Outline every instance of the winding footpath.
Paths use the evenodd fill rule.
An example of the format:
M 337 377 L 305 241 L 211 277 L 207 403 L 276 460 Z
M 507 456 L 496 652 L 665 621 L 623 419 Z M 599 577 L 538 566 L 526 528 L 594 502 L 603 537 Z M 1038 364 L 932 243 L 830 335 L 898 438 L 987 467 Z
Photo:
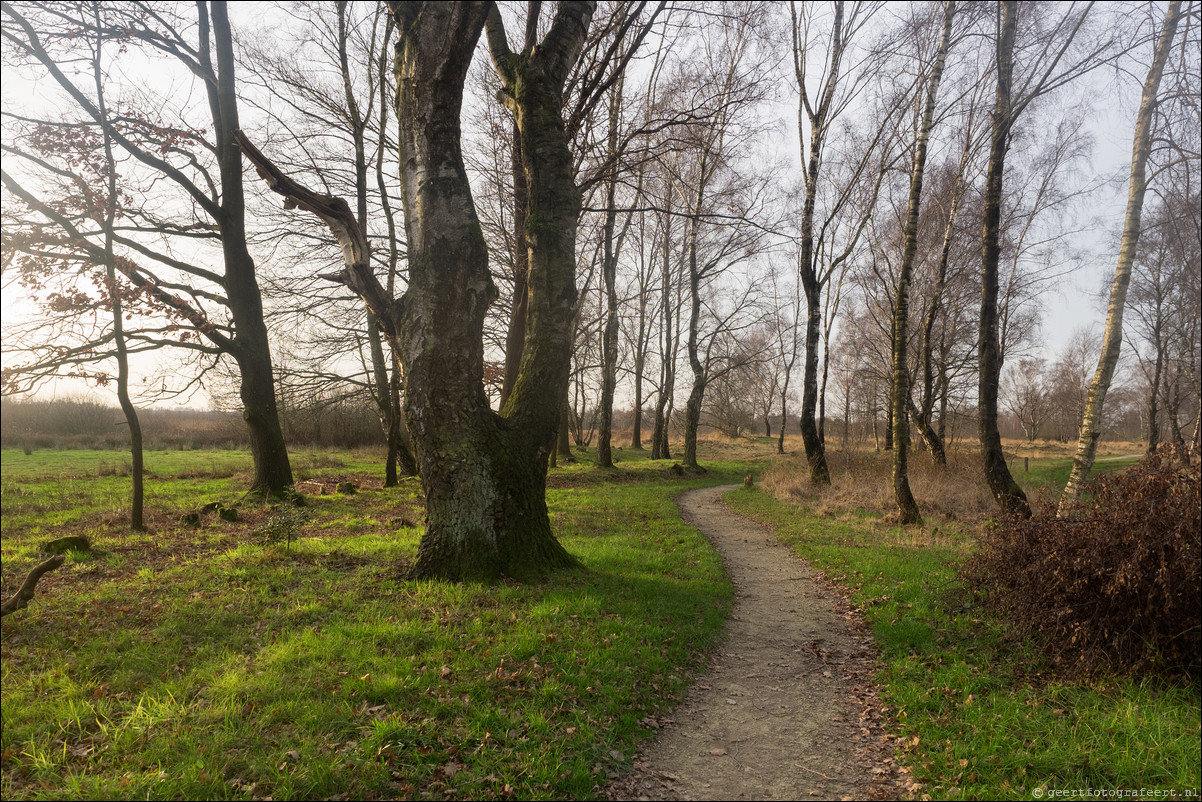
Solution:
M 899 796 L 901 783 L 889 741 L 880 726 L 879 705 L 870 679 L 876 650 L 862 623 L 832 584 L 782 544 L 766 528 L 730 511 L 720 499 L 730 486 L 689 491 L 678 500 L 684 519 L 705 534 L 722 555 L 737 594 L 725 641 L 713 655 L 709 671 L 695 682 L 685 701 L 661 724 L 660 736 L 635 758 L 633 773 L 617 778 L 605 789 L 610 799 L 881 799 Z

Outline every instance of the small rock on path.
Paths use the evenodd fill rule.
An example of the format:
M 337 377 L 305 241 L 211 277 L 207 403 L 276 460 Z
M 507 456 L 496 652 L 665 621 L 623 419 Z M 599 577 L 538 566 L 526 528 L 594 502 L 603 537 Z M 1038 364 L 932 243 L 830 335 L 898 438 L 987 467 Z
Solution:
M 634 772 L 614 780 L 604 791 L 610 799 L 712 800 L 883 799 L 899 794 L 897 767 L 891 757 L 891 746 L 880 726 L 880 713 L 871 679 L 876 649 L 862 622 L 832 584 L 782 544 L 766 528 L 731 512 L 720 499 L 729 486 L 690 491 L 677 500 L 685 520 L 702 531 L 722 554 L 737 593 L 727 630 L 727 639 L 713 655 L 709 672 L 697 680 L 682 705 L 662 720 L 659 737 L 634 759 Z

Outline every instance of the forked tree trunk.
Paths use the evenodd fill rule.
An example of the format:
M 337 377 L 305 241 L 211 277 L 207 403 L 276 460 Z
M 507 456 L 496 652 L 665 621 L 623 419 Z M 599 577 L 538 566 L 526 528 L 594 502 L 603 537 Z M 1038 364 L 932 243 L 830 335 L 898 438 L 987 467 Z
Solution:
M 1165 20 L 1145 82 L 1135 128 L 1128 200 L 1118 260 L 1111 290 L 1102 350 L 1090 387 L 1083 415 L 1078 445 L 1070 475 L 1059 504 L 1058 515 L 1067 515 L 1080 498 L 1084 484 L 1092 468 L 1100 435 L 1103 406 L 1121 350 L 1123 316 L 1127 292 L 1138 245 L 1143 202 L 1147 184 L 1146 167 L 1151 148 L 1158 89 L 1175 35 L 1180 13 L 1180 0 L 1172 0 L 1166 11 Z
M 270 186 L 325 219 L 344 248 L 344 281 L 365 299 L 405 367 L 405 409 L 426 501 L 426 528 L 412 573 L 413 577 L 484 581 L 504 574 L 527 581 L 575 563 L 552 534 L 545 501 L 546 469 L 567 384 L 575 303 L 575 239 L 580 200 L 563 129 L 560 100 L 564 78 L 580 50 L 593 8 L 591 3 L 561 3 L 554 26 L 532 56 L 493 52 L 516 113 L 529 192 L 526 234 L 529 245 L 529 305 L 520 370 L 500 415 L 491 410 L 484 388 L 483 318 L 497 294 L 488 268 L 487 250 L 472 200 L 460 146 L 460 115 L 465 75 L 487 17 L 500 27 L 500 17 L 492 3 L 389 3 L 400 35 L 395 62 L 401 169 L 409 266 L 409 288 L 399 300 L 389 296 L 371 271 L 366 244 L 345 201 L 309 192 L 281 174 L 243 139 L 243 147 Z
M 978 386 L 979 434 L 986 479 L 994 498 L 1004 510 L 1026 517 L 1032 514 L 1025 494 L 1010 473 L 1006 463 L 997 422 L 1001 359 L 998 326 L 998 311 L 1000 244 L 1000 222 L 1003 175 L 1012 119 L 1011 90 L 1014 45 L 1017 25 L 1017 0 L 1003 0 L 1002 5 L 1002 21 L 997 50 L 997 84 L 992 124 L 990 156 L 986 183 L 982 249 L 982 296 L 979 320 Z
M 406 363 L 406 403 L 427 499 L 427 531 L 420 544 L 414 575 L 455 579 L 492 578 L 502 573 L 526 580 L 575 563 L 552 534 L 545 502 L 546 458 L 560 421 L 560 406 L 568 380 L 577 293 L 575 283 L 575 242 L 580 200 L 562 121 L 563 83 L 582 46 L 593 10 L 593 3 L 561 3 L 550 31 L 538 46 L 517 56 L 508 51 L 499 13 L 494 4 L 393 4 L 401 35 L 396 63 L 402 168 L 411 283 L 401 302 L 400 348 Z M 528 304 L 525 337 L 518 376 L 499 417 L 489 409 L 482 382 L 484 315 L 496 293 L 488 271 L 486 247 L 474 209 L 460 149 L 459 121 L 464 77 L 486 16 L 492 54 L 519 129 L 523 170 L 527 180 Z

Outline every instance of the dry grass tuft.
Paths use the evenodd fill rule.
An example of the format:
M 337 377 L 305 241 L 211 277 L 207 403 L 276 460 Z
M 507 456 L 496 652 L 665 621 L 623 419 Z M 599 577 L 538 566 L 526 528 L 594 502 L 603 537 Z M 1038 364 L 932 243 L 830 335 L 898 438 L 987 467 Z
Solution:
M 766 472 L 761 486 L 779 499 L 802 504 L 820 514 L 834 516 L 848 514 L 894 516 L 896 509 L 891 475 L 891 455 L 887 452 L 861 451 L 829 451 L 828 456 L 832 481 L 830 487 L 816 487 L 810 483 L 808 466 L 803 454 L 780 461 Z M 991 516 L 995 511 L 995 505 L 986 484 L 979 454 L 967 451 L 949 454 L 947 467 L 937 468 L 926 454 L 911 455 L 910 484 L 922 514 L 929 518 L 972 523 Z

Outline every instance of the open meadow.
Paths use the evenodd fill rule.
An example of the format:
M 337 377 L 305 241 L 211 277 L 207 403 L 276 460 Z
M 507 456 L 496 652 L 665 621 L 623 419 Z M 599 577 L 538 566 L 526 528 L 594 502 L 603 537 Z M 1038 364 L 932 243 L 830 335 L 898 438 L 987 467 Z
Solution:
M 112 798 L 596 798 L 675 705 L 722 635 L 733 592 L 717 553 L 679 514 L 672 499 L 688 487 L 739 482 L 751 471 L 760 485 L 728 494 L 732 508 L 770 524 L 783 540 L 837 581 L 868 621 L 880 648 L 878 681 L 897 755 L 920 798 L 1030 798 L 1036 788 L 1199 788 L 1199 688 L 1150 678 L 1064 679 L 1027 644 L 1017 642 L 978 609 L 955 575 L 981 530 L 974 497 L 956 498 L 915 464 L 915 487 L 927 526 L 897 528 L 872 501 L 884 455 L 834 456 L 835 485 L 820 498 L 795 481 L 794 457 L 776 458 L 774 440 L 703 441 L 701 476 L 683 476 L 633 450 L 618 451 L 615 470 L 597 469 L 584 449 L 578 463 L 551 469 L 548 500 L 556 535 L 583 566 L 535 585 L 418 583 L 404 579 L 423 528 L 417 480 L 384 490 L 375 452 L 300 452 L 293 456 L 304 506 L 270 506 L 243 500 L 250 457 L 220 450 L 147 453 L 147 533 L 131 534 L 123 524 L 129 468 L 122 452 L 3 451 L 3 584 L 6 598 L 39 558 L 39 543 L 66 535 L 86 535 L 93 545 L 44 578 L 30 606 L 3 620 L 2 793 L 5 799 Z M 1067 457 L 1032 455 L 1026 474 L 1016 453 L 1017 475 L 1032 490 L 1064 480 Z M 210 503 L 237 511 L 235 521 L 209 510 L 192 526 L 182 518 Z M 1135 459 L 1099 463 L 1117 470 Z

